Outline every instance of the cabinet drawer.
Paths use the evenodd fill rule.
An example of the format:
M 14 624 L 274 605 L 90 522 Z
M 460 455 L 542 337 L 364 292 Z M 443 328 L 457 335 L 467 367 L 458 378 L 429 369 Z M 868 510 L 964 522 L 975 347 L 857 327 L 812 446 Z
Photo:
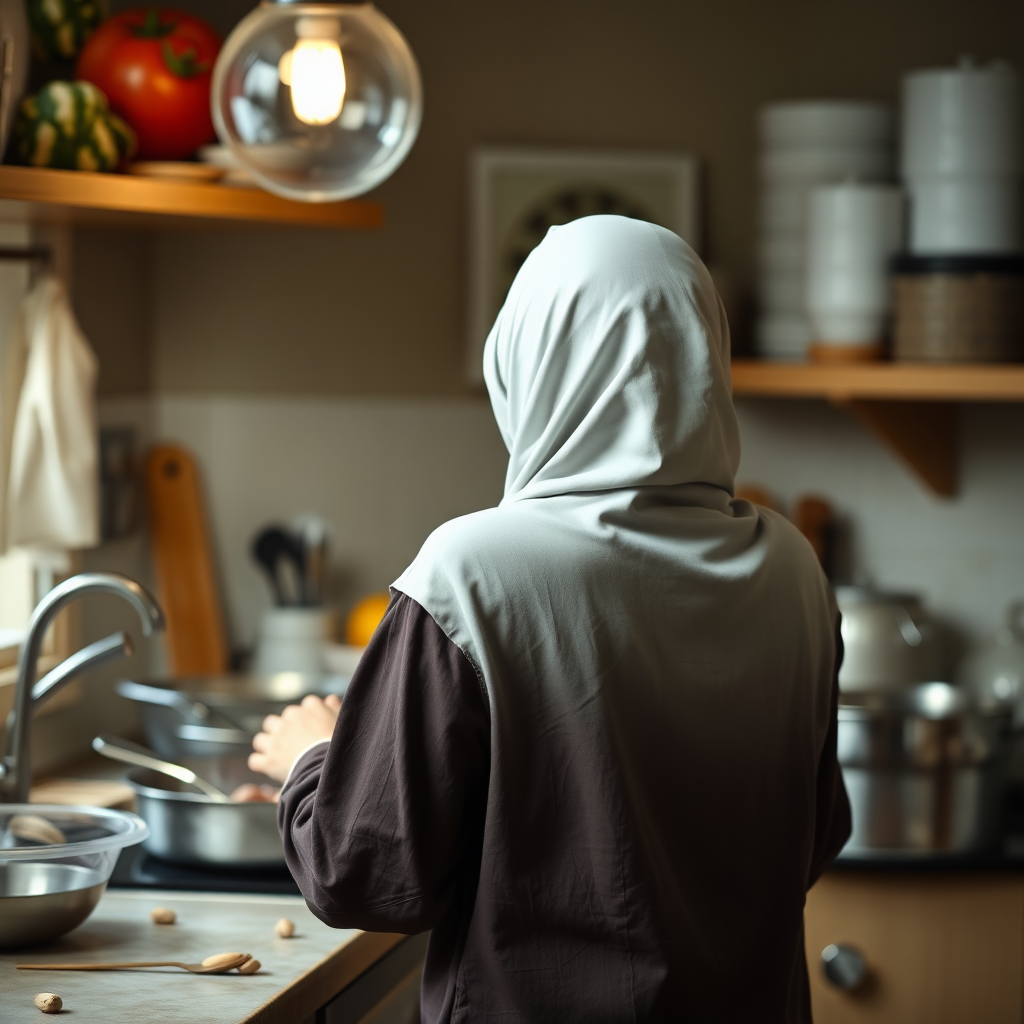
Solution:
M 835 871 L 825 875 L 808 894 L 805 916 L 806 943 L 815 1024 L 963 1024 L 966 1020 L 994 1024 L 1020 1024 L 1024 1016 L 1024 876 L 1005 874 L 926 874 Z M 829 944 L 852 946 L 861 953 L 869 969 L 865 981 L 855 992 L 846 992 L 825 981 L 819 954 Z

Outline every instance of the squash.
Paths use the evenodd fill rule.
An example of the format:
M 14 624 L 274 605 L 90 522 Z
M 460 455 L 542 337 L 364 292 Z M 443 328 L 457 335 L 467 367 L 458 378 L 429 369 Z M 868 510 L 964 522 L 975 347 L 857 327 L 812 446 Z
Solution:
M 72 60 L 78 55 L 85 41 L 103 19 L 98 0 L 27 0 L 26 5 L 34 52 L 41 61 Z
M 17 153 L 21 161 L 32 166 L 91 171 L 112 171 L 131 158 L 136 148 L 135 133 L 121 118 L 110 112 L 106 96 L 92 83 L 55 81 L 47 84 L 35 95 L 24 100 L 20 106 L 15 126 Z

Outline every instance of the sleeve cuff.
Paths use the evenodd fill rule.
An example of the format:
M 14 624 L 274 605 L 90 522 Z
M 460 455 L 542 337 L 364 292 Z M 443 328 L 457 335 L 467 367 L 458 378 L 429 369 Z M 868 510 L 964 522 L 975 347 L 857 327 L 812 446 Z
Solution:
M 289 784 L 296 768 L 306 755 L 317 748 L 330 743 L 330 739 L 324 739 L 309 745 L 295 758 L 281 787 L 282 793 Z

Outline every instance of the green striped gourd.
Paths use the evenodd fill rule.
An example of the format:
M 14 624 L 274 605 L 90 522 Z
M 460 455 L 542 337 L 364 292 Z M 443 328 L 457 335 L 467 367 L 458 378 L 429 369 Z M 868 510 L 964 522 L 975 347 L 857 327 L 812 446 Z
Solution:
M 34 51 L 38 59 L 45 61 L 74 59 L 78 54 L 84 42 L 101 21 L 102 13 L 97 0 L 26 0 L 26 4 Z
M 123 120 L 109 110 L 107 99 L 103 92 L 91 83 L 58 81 L 47 84 L 35 95 L 24 100 L 20 106 L 15 128 L 17 152 L 21 161 L 32 166 L 91 171 L 112 171 L 132 156 L 135 149 L 135 134 Z

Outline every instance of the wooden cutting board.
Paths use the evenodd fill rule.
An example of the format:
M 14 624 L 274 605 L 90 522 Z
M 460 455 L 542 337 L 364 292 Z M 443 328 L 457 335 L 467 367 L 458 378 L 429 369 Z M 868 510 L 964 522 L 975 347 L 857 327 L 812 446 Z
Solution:
M 157 577 L 159 597 L 166 617 L 166 646 L 170 671 L 175 677 L 225 672 L 228 667 L 228 650 L 198 472 L 192 456 L 183 448 L 173 445 L 159 445 L 150 450 L 147 465 L 147 486 L 150 538 Z
M 43 804 L 57 804 L 65 806 L 91 806 L 134 811 L 136 807 L 136 795 L 132 787 L 125 783 L 114 780 L 52 778 L 38 781 L 31 788 L 29 802 Z

